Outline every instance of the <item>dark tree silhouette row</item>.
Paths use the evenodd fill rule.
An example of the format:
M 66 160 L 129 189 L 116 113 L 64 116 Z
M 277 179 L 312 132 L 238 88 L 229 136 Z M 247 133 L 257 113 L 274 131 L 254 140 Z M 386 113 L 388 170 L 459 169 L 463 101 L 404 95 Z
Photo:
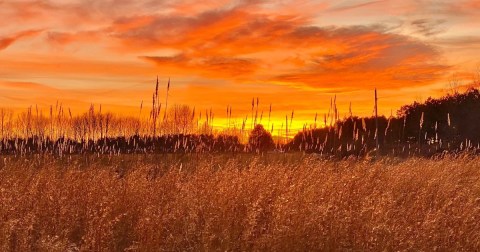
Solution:
M 154 137 L 135 135 L 131 137 L 106 137 L 95 140 L 76 140 L 68 138 L 62 138 L 55 140 L 35 136 L 27 138 L 2 139 L 0 143 L 0 150 L 2 154 L 16 154 L 51 153 L 56 155 L 89 153 L 112 154 L 139 153 L 193 153 L 216 152 L 253 152 L 258 153 L 275 150 L 285 152 L 293 152 L 298 151 L 343 157 L 352 155 L 357 156 L 368 155 L 372 152 L 399 156 L 420 155 L 430 156 L 439 153 L 469 150 L 478 151 L 480 144 L 480 91 L 476 89 L 470 89 L 464 93 L 457 93 L 436 99 L 430 98 L 423 103 L 414 102 L 413 104 L 403 106 L 397 113 L 396 117 L 363 118 L 357 117 L 351 117 L 338 121 L 328 128 L 305 129 L 297 134 L 289 143 L 275 145 L 269 132 L 260 124 L 256 125 L 250 134 L 248 142 L 244 145 L 237 136 L 202 134 L 173 134 Z M 379 151 L 375 151 L 378 137 Z M 378 119 L 378 130 L 374 121 Z
M 81 141 L 65 138 L 61 138 L 54 141 L 49 139 L 43 139 L 36 137 L 26 139 L 18 138 L 9 140 L 4 139 L 0 143 L 0 149 L 2 154 L 40 154 L 47 153 L 56 155 L 96 153 L 103 154 L 166 153 L 204 153 L 209 152 L 213 153 L 264 152 L 274 150 L 275 146 L 271 135 L 259 123 L 252 131 L 250 135 L 248 144 L 242 144 L 237 136 L 223 135 L 216 136 L 212 135 L 179 134 L 154 137 L 142 137 L 137 135 L 127 138 L 123 137 L 109 138 L 104 138 L 96 140 Z
M 178 134 L 176 135 L 168 135 L 156 137 L 144 137 L 136 136 L 128 137 L 104 138 L 96 140 L 81 141 L 65 138 L 61 138 L 55 141 L 48 139 L 40 140 L 42 139 L 34 137 L 25 139 L 20 138 L 2 141 L 0 146 L 2 154 L 35 154 L 48 153 L 56 155 L 93 153 L 106 154 L 122 154 L 145 153 L 192 153 L 215 152 L 237 152 L 244 151 L 245 146 L 240 143 L 238 137 L 234 136 L 221 135 L 217 136 L 209 135 L 188 135 Z
M 318 129 L 306 129 L 296 135 L 292 141 L 284 149 L 294 151 L 295 150 L 341 156 L 355 155 L 359 156 L 368 154 L 376 149 L 376 137 L 378 137 L 380 153 L 402 156 L 411 155 L 432 155 L 436 153 L 455 152 L 469 150 L 478 151 L 480 143 L 480 90 L 471 88 L 464 93 L 456 93 L 436 99 L 430 98 L 423 103 L 414 102 L 413 104 L 403 106 L 397 113 L 396 117 L 387 118 L 382 116 L 378 118 L 378 131 L 375 125 L 375 117 L 364 118 L 352 117 L 337 122 L 334 126 Z

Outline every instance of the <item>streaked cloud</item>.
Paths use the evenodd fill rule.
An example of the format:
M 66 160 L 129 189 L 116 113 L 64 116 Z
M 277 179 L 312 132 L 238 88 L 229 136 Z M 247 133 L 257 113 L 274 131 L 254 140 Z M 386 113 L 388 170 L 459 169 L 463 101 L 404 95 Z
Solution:
M 441 26 L 446 23 L 446 20 L 440 19 L 418 19 L 411 22 L 411 25 L 414 26 L 415 32 L 425 36 L 429 36 L 436 35 L 445 31 L 444 27 Z
M 24 30 L 26 31 L 22 31 L 12 34 L 13 35 L 8 35 L 2 38 L 1 36 L 0 39 L 0 50 L 6 49 L 8 47 L 12 44 L 21 39 L 31 37 L 36 35 L 40 33 L 43 30 Z

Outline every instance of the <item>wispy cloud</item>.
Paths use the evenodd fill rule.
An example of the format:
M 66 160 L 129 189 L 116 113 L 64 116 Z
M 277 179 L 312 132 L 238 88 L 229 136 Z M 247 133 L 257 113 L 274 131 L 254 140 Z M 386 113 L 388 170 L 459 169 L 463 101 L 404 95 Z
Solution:
M 331 11 L 340 11 L 351 10 L 360 8 L 367 7 L 384 2 L 386 1 L 384 0 L 379 0 L 375 1 L 359 1 L 361 2 L 356 1 L 352 1 L 349 3 L 342 3 L 338 5 L 335 5 L 330 8 Z
M 445 27 L 441 26 L 446 23 L 446 20 L 442 19 L 418 19 L 413 21 L 412 20 L 411 24 L 414 28 L 415 32 L 425 36 L 430 36 L 445 32 Z
M 0 50 L 6 49 L 8 47 L 12 44 L 21 39 L 31 37 L 36 35 L 43 31 L 41 30 L 27 30 L 19 32 L 5 37 L 0 37 Z

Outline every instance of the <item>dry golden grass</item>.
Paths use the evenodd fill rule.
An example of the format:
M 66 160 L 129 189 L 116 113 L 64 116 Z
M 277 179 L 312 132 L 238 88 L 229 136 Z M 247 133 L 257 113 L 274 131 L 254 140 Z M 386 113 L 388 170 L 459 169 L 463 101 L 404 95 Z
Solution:
M 0 251 L 100 251 L 105 250 L 162 251 L 259 250 L 290 251 L 319 250 L 480 250 L 480 157 L 447 158 L 440 160 L 411 159 L 405 160 L 386 159 L 376 162 L 357 160 L 336 162 L 320 160 L 312 156 L 286 156 L 277 154 L 264 157 L 243 155 L 239 156 L 157 156 L 75 157 L 56 159 L 42 157 L 20 158 L 4 157 L 0 167 Z

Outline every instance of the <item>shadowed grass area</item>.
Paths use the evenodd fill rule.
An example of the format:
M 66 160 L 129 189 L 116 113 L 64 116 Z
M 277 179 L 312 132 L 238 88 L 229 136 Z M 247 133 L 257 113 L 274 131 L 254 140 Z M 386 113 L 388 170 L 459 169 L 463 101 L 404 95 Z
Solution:
M 328 161 L 312 156 L 273 154 L 261 156 L 243 155 L 160 155 L 72 156 L 61 159 L 39 156 L 19 158 L 9 157 L 2 158 L 0 168 L 0 251 L 38 250 L 42 251 L 157 250 L 172 251 L 195 250 L 267 250 L 284 251 L 331 250 L 477 250 L 480 246 L 480 158 L 467 156 L 434 160 L 410 158 L 405 160 L 385 159 L 375 162 L 364 160 Z

